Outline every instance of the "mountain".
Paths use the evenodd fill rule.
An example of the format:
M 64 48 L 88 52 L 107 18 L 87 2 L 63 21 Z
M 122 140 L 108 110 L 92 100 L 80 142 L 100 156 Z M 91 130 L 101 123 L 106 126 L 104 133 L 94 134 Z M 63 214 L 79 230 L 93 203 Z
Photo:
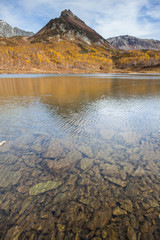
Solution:
M 16 27 L 14 29 L 14 33 L 15 35 L 13 36 L 26 36 L 30 37 L 34 35 L 34 33 L 32 32 L 22 30 Z
M 39 32 L 28 38 L 21 37 L 7 38 L 0 38 L 0 72 L 6 71 L 29 72 L 31 71 L 36 72 L 54 72 L 58 73 L 67 72 L 84 73 L 89 72 L 102 72 L 111 71 L 114 66 L 114 63 L 112 59 L 114 52 L 118 52 L 107 41 L 94 30 L 88 26 L 80 19 L 69 10 L 65 10 L 61 12 L 61 17 L 50 20 L 48 24 L 42 28 Z
M 62 11 L 60 16 L 61 17 L 50 20 L 47 25 L 42 28 L 38 33 L 33 36 L 33 39 L 36 40 L 42 41 L 43 40 L 48 41 L 53 37 L 58 37 L 60 41 L 60 39 L 64 39 L 73 40 L 77 39 L 87 43 L 88 44 L 90 44 L 95 43 L 95 44 L 100 46 L 105 45 L 105 46 L 113 49 L 113 47 L 100 35 L 94 30 L 88 26 L 80 19 L 69 10 L 65 10 L 63 11 Z
M 31 32 L 28 32 L 15 27 L 16 28 L 13 28 L 7 23 L 2 20 L 0 20 L 0 37 L 6 37 L 10 38 L 8 37 L 19 36 L 31 36 L 35 33 Z
M 59 18 L 53 19 L 37 33 L 30 37 L 21 37 L 23 36 L 9 38 L 12 36 L 26 34 L 24 31 L 12 27 L 3 21 L 0 21 L 1 38 L 0 39 L 0 73 L 95 73 L 118 72 L 145 72 L 147 71 L 160 72 L 160 51 L 147 50 L 129 51 L 121 51 L 117 48 L 129 49 L 148 48 L 148 44 L 150 43 L 150 48 L 158 50 L 159 41 L 151 40 L 143 40 L 128 36 L 119 36 L 119 45 L 113 46 L 94 30 L 85 24 L 85 22 L 80 19 L 69 10 L 63 10 Z M 116 38 L 108 40 L 113 44 Z
M 144 39 L 138 38 L 131 36 L 127 35 L 123 35 L 121 36 L 109 38 L 107 40 L 110 44 L 116 48 L 120 49 L 121 50 L 140 50 L 144 49 L 149 50 L 156 50 L 156 51 L 160 50 L 160 41 L 151 39 Z

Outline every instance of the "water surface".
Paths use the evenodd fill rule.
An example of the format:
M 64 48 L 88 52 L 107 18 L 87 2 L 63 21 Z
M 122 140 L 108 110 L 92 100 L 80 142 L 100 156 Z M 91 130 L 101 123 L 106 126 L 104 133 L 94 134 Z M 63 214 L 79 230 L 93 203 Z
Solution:
M 44 75 L 2 75 L 0 79 L 0 141 L 6 140 L 6 144 L 0 147 L 0 239 L 6 239 L 81 239 L 127 239 L 131 240 L 138 239 L 160 239 L 160 144 L 160 74 L 103 74 L 101 75 Z

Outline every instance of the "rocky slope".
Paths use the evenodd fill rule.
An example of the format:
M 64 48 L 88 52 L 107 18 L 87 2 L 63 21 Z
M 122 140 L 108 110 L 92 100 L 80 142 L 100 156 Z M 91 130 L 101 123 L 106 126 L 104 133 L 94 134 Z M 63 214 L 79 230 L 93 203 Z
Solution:
M 35 33 L 31 32 L 28 32 L 15 27 L 15 28 L 12 27 L 7 23 L 2 20 L 0 20 L 0 37 L 6 37 L 21 36 L 31 36 Z
M 111 45 L 121 50 L 139 50 L 143 49 L 150 50 L 160 50 L 160 41 L 151 39 L 142 39 L 131 36 L 125 35 L 123 35 L 121 36 L 109 38 L 107 40 Z
M 112 45 L 111 45 L 101 36 L 94 30 L 88 26 L 80 19 L 69 10 L 65 10 L 61 12 L 61 17 L 50 20 L 48 24 L 44 27 L 36 34 L 33 37 L 33 41 L 38 41 L 36 40 L 43 41 L 48 41 L 53 37 L 58 37 L 60 42 L 60 40 L 65 38 L 66 39 L 73 40 L 77 39 L 91 45 L 93 43 L 100 46 L 104 45 L 109 48 L 113 49 Z

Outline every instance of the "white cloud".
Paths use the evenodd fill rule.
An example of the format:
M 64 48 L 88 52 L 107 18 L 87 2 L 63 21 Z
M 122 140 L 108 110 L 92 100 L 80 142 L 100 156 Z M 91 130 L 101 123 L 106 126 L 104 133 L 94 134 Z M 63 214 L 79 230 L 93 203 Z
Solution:
M 120 0 L 88 0 L 90 1 L 82 0 L 79 1 L 73 0 L 15 0 L 14 5 L 10 2 L 11 0 L 6 1 L 2 0 L 0 4 L 0 18 L 7 21 L 12 25 L 20 27 L 24 29 L 30 30 L 37 31 L 42 27 L 52 18 L 59 17 L 61 11 L 65 9 L 71 9 L 71 11 L 84 21 L 91 27 L 95 29 L 101 35 L 106 38 L 108 37 L 127 34 L 139 37 L 144 37 L 155 38 L 160 39 L 159 26 L 160 28 L 160 4 L 156 5 L 150 0 L 135 0 L 131 1 L 125 0 L 118 1 Z

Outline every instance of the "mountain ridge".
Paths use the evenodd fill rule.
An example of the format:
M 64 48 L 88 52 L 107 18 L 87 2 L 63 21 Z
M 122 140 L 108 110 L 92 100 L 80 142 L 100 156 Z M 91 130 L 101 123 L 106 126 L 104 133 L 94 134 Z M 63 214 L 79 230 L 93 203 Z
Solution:
M 35 34 L 33 32 L 25 31 L 16 27 L 12 28 L 14 27 L 12 27 L 6 22 L 2 20 L 0 20 L 0 37 L 8 37 L 8 38 L 16 36 L 26 36 L 30 37 L 31 36 Z
M 113 46 L 118 49 L 127 51 L 130 50 L 154 50 L 156 51 L 160 50 L 160 41 L 158 40 L 150 39 L 146 39 L 138 38 L 133 36 L 125 35 L 120 35 L 120 36 L 108 38 L 107 41 Z

